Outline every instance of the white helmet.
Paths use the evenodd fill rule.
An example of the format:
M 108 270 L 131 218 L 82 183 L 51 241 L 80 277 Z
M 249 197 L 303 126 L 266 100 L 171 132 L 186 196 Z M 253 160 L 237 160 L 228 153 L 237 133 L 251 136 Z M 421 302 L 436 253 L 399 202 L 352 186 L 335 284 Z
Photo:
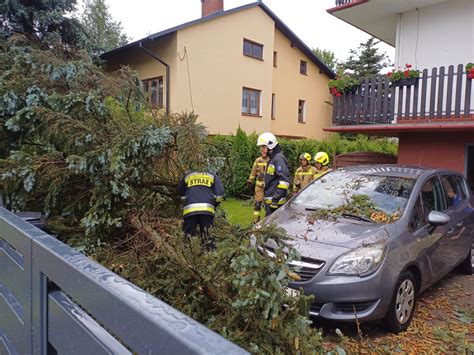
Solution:
M 265 132 L 259 136 L 257 142 L 257 146 L 267 146 L 270 150 L 275 148 L 278 144 L 277 140 L 274 134 L 273 134 L 269 132 Z

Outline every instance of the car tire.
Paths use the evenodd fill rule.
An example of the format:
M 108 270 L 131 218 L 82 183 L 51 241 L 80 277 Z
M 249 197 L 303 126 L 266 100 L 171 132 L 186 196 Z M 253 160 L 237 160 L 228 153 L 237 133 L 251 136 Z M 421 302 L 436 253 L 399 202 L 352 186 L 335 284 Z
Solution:
M 415 312 L 416 303 L 417 281 L 413 274 L 409 271 L 403 271 L 399 278 L 396 285 L 389 309 L 384 319 L 384 324 L 386 329 L 394 333 L 400 333 L 408 328 Z
M 472 245 L 471 248 L 470 247 L 469 252 L 465 260 L 458 266 L 457 270 L 463 274 L 467 275 L 471 275 L 473 274 L 472 259 Z

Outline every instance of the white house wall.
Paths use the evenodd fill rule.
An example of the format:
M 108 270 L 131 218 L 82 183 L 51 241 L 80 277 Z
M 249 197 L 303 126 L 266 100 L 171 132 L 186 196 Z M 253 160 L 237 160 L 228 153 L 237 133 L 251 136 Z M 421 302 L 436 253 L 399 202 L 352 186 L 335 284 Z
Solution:
M 400 68 L 409 63 L 420 69 L 451 65 L 464 64 L 474 61 L 474 0 L 451 0 L 445 3 L 422 8 L 398 15 L 396 41 L 396 52 L 395 65 Z

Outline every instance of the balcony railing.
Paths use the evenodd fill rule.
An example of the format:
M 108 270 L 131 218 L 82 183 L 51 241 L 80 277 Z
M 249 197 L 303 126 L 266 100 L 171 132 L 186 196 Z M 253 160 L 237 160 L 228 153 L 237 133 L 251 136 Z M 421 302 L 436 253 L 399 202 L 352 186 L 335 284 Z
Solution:
M 468 79 L 463 65 L 459 64 L 456 69 L 452 64 L 446 71 L 445 67 L 433 68 L 430 74 L 426 68 L 415 83 L 409 86 L 396 86 L 388 81 L 388 77 L 384 75 L 379 75 L 363 78 L 354 93 L 344 95 L 340 97 L 334 97 L 333 106 L 333 126 L 343 125 L 390 124 L 403 123 L 443 122 L 474 121 L 474 93 L 472 87 L 474 79 Z

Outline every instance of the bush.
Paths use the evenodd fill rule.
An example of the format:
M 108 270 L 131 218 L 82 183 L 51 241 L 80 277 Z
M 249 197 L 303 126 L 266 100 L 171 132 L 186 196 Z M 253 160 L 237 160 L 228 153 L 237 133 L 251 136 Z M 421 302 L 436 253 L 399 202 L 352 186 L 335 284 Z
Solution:
M 253 162 L 260 154 L 258 147 L 256 146 L 257 134 L 246 135 L 240 128 L 235 136 L 227 136 L 217 135 L 209 138 L 209 146 L 207 152 L 210 156 L 226 158 L 229 164 L 225 164 L 225 168 L 221 169 L 217 173 L 222 180 L 226 189 L 226 195 L 230 197 L 241 197 L 245 192 L 245 183 L 250 173 Z M 299 165 L 299 157 L 301 153 L 306 152 L 313 156 L 319 151 L 324 151 L 328 153 L 332 160 L 334 156 L 345 153 L 362 151 L 367 152 L 378 152 L 396 155 L 398 150 L 398 144 L 392 140 L 386 139 L 376 139 L 370 138 L 364 135 L 358 135 L 352 139 L 342 137 L 335 133 L 329 140 L 312 140 L 308 139 L 296 140 L 282 138 L 278 139 L 284 154 L 288 161 L 291 175 L 293 174 Z

